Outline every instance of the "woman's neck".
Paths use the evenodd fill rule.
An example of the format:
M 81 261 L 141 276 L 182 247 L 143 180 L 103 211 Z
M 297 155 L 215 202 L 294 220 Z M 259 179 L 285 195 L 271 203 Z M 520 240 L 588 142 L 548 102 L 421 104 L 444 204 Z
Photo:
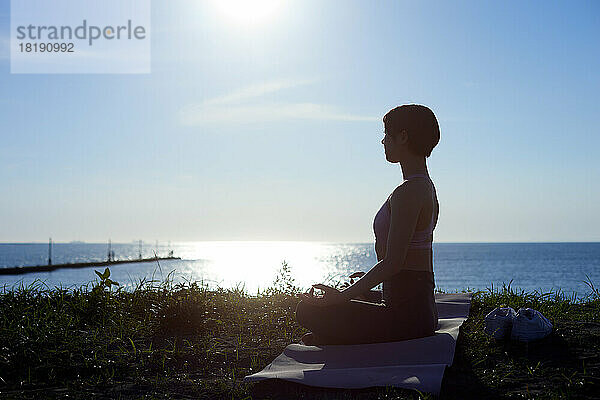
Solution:
M 427 164 L 426 166 L 425 157 L 420 158 L 414 157 L 416 158 L 411 158 L 400 162 L 403 178 L 405 180 L 409 177 L 413 175 L 417 175 L 421 174 L 428 175 Z

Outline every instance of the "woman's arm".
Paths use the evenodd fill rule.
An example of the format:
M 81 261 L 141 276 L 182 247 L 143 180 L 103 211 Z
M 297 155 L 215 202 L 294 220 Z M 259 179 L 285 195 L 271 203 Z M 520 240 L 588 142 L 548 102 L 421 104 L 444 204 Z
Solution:
M 390 226 L 387 241 L 385 257 L 374 265 L 360 280 L 340 292 L 346 300 L 356 297 L 369 290 L 398 272 L 404 262 L 409 244 L 414 232 L 422 205 L 422 186 L 415 182 L 406 181 L 393 192 L 390 200 L 391 206 Z

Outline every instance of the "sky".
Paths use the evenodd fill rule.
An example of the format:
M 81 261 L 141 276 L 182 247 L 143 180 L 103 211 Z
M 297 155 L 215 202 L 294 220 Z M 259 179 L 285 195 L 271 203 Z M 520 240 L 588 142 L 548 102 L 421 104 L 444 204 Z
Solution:
M 503 242 L 600 241 L 600 163 L 598 159 L 600 111 L 600 3 L 596 1 L 559 2 L 521 1 L 281 1 L 261 0 L 265 8 L 241 11 L 228 1 L 151 1 L 151 74 L 10 74 L 10 1 L 0 1 L 0 242 L 73 241 L 112 242 L 149 241 L 264 240 L 373 242 L 373 217 L 387 197 L 402 181 L 400 166 L 384 160 L 382 115 L 397 105 L 413 103 L 428 105 L 438 117 L 442 138 L 427 162 L 441 204 L 434 238 L 436 242 Z

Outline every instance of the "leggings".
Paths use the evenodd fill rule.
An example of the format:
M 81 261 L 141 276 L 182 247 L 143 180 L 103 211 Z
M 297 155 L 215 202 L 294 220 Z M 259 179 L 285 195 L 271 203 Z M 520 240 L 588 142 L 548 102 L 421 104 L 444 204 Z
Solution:
M 353 299 L 345 303 L 328 306 L 318 306 L 302 301 L 296 307 L 296 318 L 299 324 L 310 330 L 318 339 L 320 344 L 353 344 L 397 341 L 434 335 L 434 328 L 431 323 L 431 317 L 427 318 L 423 315 L 419 316 L 412 304 L 408 303 L 400 307 L 391 308 L 385 304 L 376 301 L 381 301 L 381 292 L 371 291 L 366 296 L 370 301 L 366 301 Z

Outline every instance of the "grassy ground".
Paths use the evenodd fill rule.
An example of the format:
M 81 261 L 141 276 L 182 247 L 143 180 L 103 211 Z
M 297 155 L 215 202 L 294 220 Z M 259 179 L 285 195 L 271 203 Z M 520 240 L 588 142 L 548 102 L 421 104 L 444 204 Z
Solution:
M 215 398 L 328 399 L 415 399 L 429 397 L 412 391 L 388 388 L 357 390 L 318 389 L 279 381 L 268 381 L 249 385 L 242 382 L 244 376 L 262 369 L 291 342 L 297 342 L 305 331 L 295 323 L 294 310 L 297 300 L 293 294 L 295 289 L 284 268 L 271 289 L 257 296 L 248 296 L 242 289 L 211 290 L 197 283 L 182 284 L 141 282 L 134 291 L 116 290 L 107 274 L 94 284 L 76 289 L 47 289 L 42 284 L 4 290 L 0 295 L 0 397 L 27 399 L 52 398 L 96 398 L 149 399 L 178 398 L 211 399 Z M 479 398 L 558 398 L 579 399 L 600 397 L 600 296 L 593 289 L 586 302 L 580 303 L 559 293 L 546 294 L 517 292 L 506 286 L 476 294 L 473 300 L 470 316 L 461 329 L 453 366 L 446 370 L 441 398 L 452 399 Z M 555 331 L 548 338 L 530 345 L 493 341 L 483 334 L 483 317 L 500 303 L 514 307 L 529 306 L 539 310 L 554 323 Z

